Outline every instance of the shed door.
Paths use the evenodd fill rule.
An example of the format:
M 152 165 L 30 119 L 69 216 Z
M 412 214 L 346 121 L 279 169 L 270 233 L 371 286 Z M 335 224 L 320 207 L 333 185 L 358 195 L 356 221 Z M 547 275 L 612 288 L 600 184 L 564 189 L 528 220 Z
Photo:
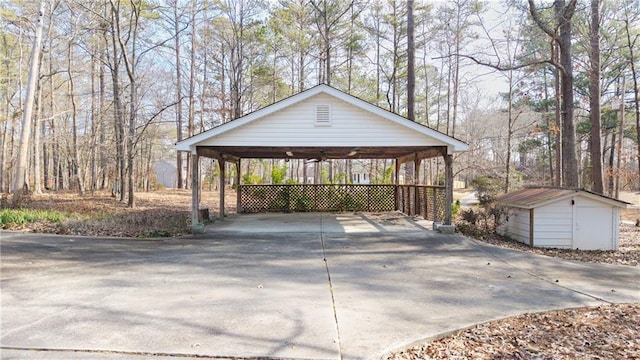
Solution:
M 576 206 L 576 230 L 572 248 L 577 248 L 583 250 L 608 250 L 612 249 L 612 238 L 613 234 L 612 223 L 612 209 L 608 207 Z

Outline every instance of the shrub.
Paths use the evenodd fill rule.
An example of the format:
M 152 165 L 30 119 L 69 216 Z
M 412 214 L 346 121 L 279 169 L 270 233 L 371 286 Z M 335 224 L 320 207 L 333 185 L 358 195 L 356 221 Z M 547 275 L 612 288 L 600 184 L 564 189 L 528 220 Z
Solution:
M 479 202 L 480 208 L 476 210 L 472 209 L 463 210 L 460 214 L 461 223 L 458 227 L 460 231 L 468 235 L 478 237 L 494 234 L 505 212 L 503 208 L 495 205 L 495 198 L 503 191 L 503 185 L 502 180 L 496 177 L 480 176 L 471 181 L 471 184 L 476 191 Z
M 272 170 L 271 173 L 272 184 L 283 184 L 286 176 L 287 170 L 288 167 L 286 163 L 281 166 L 274 165 Z
M 41 222 L 58 223 L 68 217 L 67 214 L 58 211 L 26 209 L 0 209 L 0 228 L 6 229 L 20 227 L 30 223 Z
M 503 184 L 502 179 L 495 177 L 484 176 L 480 176 L 475 178 L 471 181 L 471 185 L 476 191 L 480 206 L 485 206 L 490 204 L 494 202 L 498 194 L 500 194 L 503 190 Z
M 459 212 L 461 208 L 461 205 L 460 200 L 456 200 L 451 206 L 452 213 L 452 217 L 456 217 Z
M 257 175 L 253 174 L 244 174 L 242 177 L 242 183 L 244 184 L 251 185 L 260 184 L 263 182 L 261 177 Z

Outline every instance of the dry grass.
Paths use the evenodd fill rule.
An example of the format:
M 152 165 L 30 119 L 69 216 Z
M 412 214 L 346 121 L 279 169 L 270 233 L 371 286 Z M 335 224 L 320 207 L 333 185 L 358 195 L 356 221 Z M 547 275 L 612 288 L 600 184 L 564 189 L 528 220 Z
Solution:
M 67 219 L 59 223 L 38 223 L 25 225 L 22 229 L 37 232 L 94 236 L 139 237 L 156 237 L 177 236 L 189 233 L 191 222 L 191 190 L 164 190 L 146 193 L 136 193 L 136 206 L 131 209 L 108 193 L 102 192 L 80 196 L 75 193 L 51 193 L 40 195 L 31 195 L 23 201 L 23 208 L 61 211 L 69 215 Z M 201 207 L 208 207 L 213 215 L 219 211 L 218 192 L 202 192 Z M 235 192 L 228 190 L 225 200 L 225 208 L 228 213 L 235 212 Z

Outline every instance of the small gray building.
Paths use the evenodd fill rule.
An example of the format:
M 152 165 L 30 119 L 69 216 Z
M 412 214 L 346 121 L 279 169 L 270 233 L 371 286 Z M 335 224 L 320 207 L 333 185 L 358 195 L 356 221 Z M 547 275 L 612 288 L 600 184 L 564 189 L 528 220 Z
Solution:
M 167 160 L 161 160 L 154 163 L 154 168 L 158 184 L 160 184 L 166 188 L 177 188 L 177 168 L 175 164 L 170 162 Z
M 503 206 L 507 209 L 506 221 L 497 228 L 499 233 L 531 246 L 541 247 L 589 250 L 617 250 L 618 244 L 620 215 L 618 210 L 626 207 L 628 203 L 602 195 L 582 189 L 556 188 L 537 187 L 519 190 L 500 196 L 497 200 L 498 205 Z

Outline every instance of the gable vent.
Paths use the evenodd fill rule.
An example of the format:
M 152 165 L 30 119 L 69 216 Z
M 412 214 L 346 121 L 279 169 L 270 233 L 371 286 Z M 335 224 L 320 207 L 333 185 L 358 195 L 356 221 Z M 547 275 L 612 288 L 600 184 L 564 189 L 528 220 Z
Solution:
M 329 104 L 317 104 L 315 107 L 315 125 L 320 126 L 330 126 L 331 124 L 331 108 Z

